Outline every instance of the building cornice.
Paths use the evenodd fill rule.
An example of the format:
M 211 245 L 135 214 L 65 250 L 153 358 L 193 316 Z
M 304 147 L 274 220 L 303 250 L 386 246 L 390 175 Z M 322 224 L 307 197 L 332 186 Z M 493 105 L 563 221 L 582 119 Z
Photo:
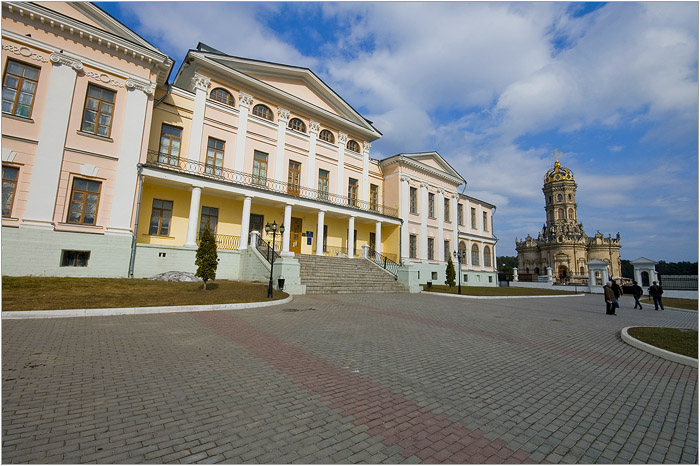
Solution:
M 379 162 L 379 163 L 382 168 L 394 165 L 407 166 L 416 169 L 420 172 L 429 175 L 434 176 L 458 186 L 464 183 L 464 180 L 453 176 L 422 163 L 400 154 L 398 155 Z

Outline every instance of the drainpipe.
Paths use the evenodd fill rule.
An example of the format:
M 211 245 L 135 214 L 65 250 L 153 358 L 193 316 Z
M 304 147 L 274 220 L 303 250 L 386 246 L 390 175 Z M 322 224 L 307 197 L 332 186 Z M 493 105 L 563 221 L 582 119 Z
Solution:
M 134 272 L 135 259 L 136 251 L 136 244 L 138 229 L 139 218 L 143 184 L 143 177 L 142 172 L 143 166 L 140 162 L 137 165 L 138 180 L 139 186 L 137 198 L 136 213 L 134 229 L 132 240 L 131 251 L 128 275 L 129 278 L 133 278 Z

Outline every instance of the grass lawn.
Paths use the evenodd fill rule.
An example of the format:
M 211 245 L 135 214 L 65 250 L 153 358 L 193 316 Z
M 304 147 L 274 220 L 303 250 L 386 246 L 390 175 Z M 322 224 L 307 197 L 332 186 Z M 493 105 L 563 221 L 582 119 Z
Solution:
M 698 310 L 698 300 L 687 299 L 677 298 L 672 298 L 662 297 L 662 301 L 665 308 L 666 306 L 671 307 L 692 310 Z M 648 305 L 653 307 L 653 300 L 646 298 L 642 298 L 639 303 L 646 307 Z
M 629 335 L 643 342 L 668 351 L 697 359 L 698 357 L 698 331 L 689 329 L 650 327 L 635 327 L 628 330 Z
M 185 282 L 165 282 L 142 279 L 75 278 L 53 277 L 4 277 L 2 279 L 2 311 L 9 311 L 134 307 L 185 305 L 204 305 L 268 301 L 267 295 L 268 283 L 217 280 L 208 282 L 206 291 L 202 291 L 203 283 Z M 283 299 L 289 294 L 274 290 L 272 299 Z
M 507 287 L 482 287 L 466 286 L 462 285 L 461 295 L 482 296 L 531 296 L 554 295 L 570 295 L 575 293 L 571 291 L 551 290 L 547 289 L 531 288 Z M 426 285 L 423 287 L 424 291 L 438 292 L 443 293 L 458 294 L 458 285 L 449 288 L 445 285 L 433 285 L 429 291 Z

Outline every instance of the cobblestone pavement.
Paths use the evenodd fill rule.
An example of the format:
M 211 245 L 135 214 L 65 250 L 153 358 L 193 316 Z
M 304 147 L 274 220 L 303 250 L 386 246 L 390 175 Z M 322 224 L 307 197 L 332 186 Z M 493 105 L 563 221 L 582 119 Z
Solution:
M 631 298 L 615 316 L 606 316 L 601 296 L 538 299 L 474 300 L 427 295 L 392 294 L 303 296 L 286 305 L 240 311 L 3 321 L 2 329 L 2 458 L 4 463 L 163 463 L 441 463 L 698 463 L 697 370 L 653 356 L 623 343 L 619 335 L 624 326 L 649 325 L 698 328 L 698 312 L 674 310 L 633 310 Z

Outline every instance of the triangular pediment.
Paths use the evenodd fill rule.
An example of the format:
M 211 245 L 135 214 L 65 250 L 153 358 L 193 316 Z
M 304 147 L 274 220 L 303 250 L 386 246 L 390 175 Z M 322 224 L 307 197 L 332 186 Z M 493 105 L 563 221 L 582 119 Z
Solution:
M 217 71 L 230 70 L 232 79 L 243 80 L 249 85 L 268 93 L 274 94 L 296 104 L 300 103 L 313 111 L 319 111 L 324 114 L 328 114 L 351 123 L 362 129 L 364 136 L 369 140 L 375 139 L 381 135 L 372 125 L 308 68 L 287 65 L 231 56 L 225 54 L 203 44 L 199 44 L 198 49 L 190 51 L 190 55 L 210 63 L 220 65 Z M 176 77 L 176 85 L 184 86 L 184 82 L 179 84 Z
M 436 169 L 454 177 L 461 178 L 463 177 L 438 153 L 433 151 L 433 152 L 402 154 L 406 157 L 429 167 Z

